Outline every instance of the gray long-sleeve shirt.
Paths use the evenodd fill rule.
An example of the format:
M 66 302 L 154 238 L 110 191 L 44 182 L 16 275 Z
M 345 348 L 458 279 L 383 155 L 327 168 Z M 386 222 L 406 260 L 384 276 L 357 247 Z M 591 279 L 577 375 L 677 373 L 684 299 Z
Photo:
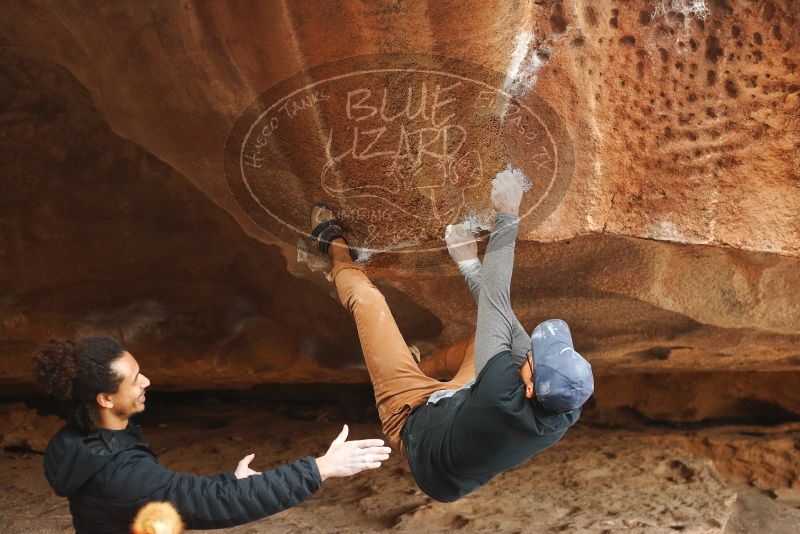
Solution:
M 413 476 L 421 489 L 434 499 L 445 502 L 453 501 L 473 491 L 501 472 L 514 467 L 556 443 L 579 418 L 581 409 L 559 414 L 546 414 L 536 410 L 524 393 L 525 389 L 518 369 L 530 345 L 530 338 L 515 317 L 510 304 L 510 285 L 516 236 L 519 219 L 515 213 L 497 213 L 497 221 L 488 245 L 485 260 L 486 274 L 481 278 L 480 266 L 467 270 L 465 278 L 479 306 L 475 346 L 475 364 L 477 376 L 474 383 L 459 389 L 435 393 L 411 414 L 403 430 L 403 442 Z

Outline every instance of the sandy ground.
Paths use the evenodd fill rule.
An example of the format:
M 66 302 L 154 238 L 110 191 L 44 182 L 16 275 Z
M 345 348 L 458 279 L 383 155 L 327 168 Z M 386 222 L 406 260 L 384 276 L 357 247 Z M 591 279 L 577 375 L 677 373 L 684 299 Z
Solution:
M 800 424 L 786 424 L 780 427 L 722 427 L 688 430 L 642 428 L 637 430 L 576 426 L 558 445 L 515 470 L 501 475 L 470 496 L 451 504 L 435 503 L 416 488 L 404 460 L 397 454 L 379 470 L 327 481 L 322 489 L 304 504 L 260 521 L 227 530 L 232 533 L 337 532 L 528 532 L 719 532 L 742 534 L 751 532 L 786 533 L 800 531 L 800 494 L 796 493 L 800 461 Z M 308 454 L 322 454 L 345 422 L 350 423 L 352 439 L 378 436 L 379 429 L 368 411 L 299 407 L 282 407 L 237 403 L 205 402 L 191 406 L 151 406 L 141 420 L 147 439 L 167 467 L 205 475 L 233 469 L 240 458 L 253 451 L 256 455 L 252 467 L 264 470 Z M 59 533 L 72 531 L 67 502 L 53 495 L 42 473 L 42 455 L 8 447 L 0 458 L 0 533 Z

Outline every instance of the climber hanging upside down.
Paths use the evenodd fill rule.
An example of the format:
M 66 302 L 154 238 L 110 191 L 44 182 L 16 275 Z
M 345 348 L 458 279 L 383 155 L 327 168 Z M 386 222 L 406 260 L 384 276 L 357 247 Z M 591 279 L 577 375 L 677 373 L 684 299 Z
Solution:
M 311 210 L 312 237 L 318 242 L 319 249 L 333 259 L 332 277 L 342 304 L 354 315 L 384 434 L 392 447 L 403 451 L 417 484 L 428 495 L 441 502 L 454 501 L 470 493 L 501 472 L 513 468 L 556 443 L 579 418 L 583 404 L 595 390 L 591 365 L 574 350 L 570 330 L 565 322 L 558 319 L 541 322 L 529 336 L 514 315 L 510 303 L 510 285 L 524 179 L 518 171 L 502 171 L 492 182 L 491 200 L 497 217 L 482 265 L 477 257 L 477 242 L 463 225 L 448 227 L 445 240 L 479 307 L 475 335 L 416 364 L 382 294 L 370 281 L 344 238 L 344 231 L 329 207 L 318 203 Z

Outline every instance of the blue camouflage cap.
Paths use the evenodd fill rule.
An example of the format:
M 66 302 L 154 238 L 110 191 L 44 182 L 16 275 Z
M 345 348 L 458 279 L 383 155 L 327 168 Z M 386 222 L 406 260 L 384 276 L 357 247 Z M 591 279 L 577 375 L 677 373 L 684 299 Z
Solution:
M 594 382 L 591 366 L 581 355 L 574 350 L 570 330 L 566 322 L 560 319 L 552 319 L 541 323 L 535 328 L 531 336 L 531 345 L 535 368 L 534 385 L 537 399 L 541 406 L 548 410 L 556 412 L 570 411 L 581 406 L 594 392 Z

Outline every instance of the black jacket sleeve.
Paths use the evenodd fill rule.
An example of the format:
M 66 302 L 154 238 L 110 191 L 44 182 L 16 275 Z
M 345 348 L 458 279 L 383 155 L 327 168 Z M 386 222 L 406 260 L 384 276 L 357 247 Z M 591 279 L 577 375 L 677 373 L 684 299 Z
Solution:
M 221 473 L 204 477 L 211 480 L 223 482 L 227 480 L 235 480 L 236 478 L 235 473 L 231 472 L 224 472 L 226 473 Z
M 125 459 L 118 459 L 105 484 L 108 498 L 113 500 L 143 503 L 153 501 L 169 501 L 174 505 L 188 528 L 195 529 L 226 528 L 250 522 L 281 511 L 301 503 L 321 487 L 322 482 L 315 459 L 311 456 L 244 479 L 237 479 L 231 474 L 203 477 L 169 470 L 160 465 L 154 457 L 146 452 L 133 450 L 124 452 Z

